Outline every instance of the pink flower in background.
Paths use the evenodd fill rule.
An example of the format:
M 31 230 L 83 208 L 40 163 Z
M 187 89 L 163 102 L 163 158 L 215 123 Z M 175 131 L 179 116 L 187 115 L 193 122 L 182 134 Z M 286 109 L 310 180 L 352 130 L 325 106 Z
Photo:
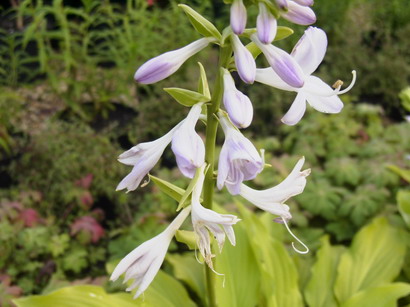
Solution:
M 19 216 L 19 220 L 23 221 L 25 227 L 34 227 L 38 225 L 41 221 L 42 220 L 39 214 L 35 209 L 30 208 L 28 209 L 24 209 L 21 211 Z
M 82 232 L 89 235 L 92 243 L 96 243 L 103 237 L 105 232 L 102 226 L 98 223 L 94 217 L 88 216 L 84 216 L 75 220 L 75 222 L 70 226 L 71 230 L 71 235 L 74 235 L 73 236 Z
M 75 182 L 75 185 L 82 188 L 87 189 L 89 189 L 92 183 L 93 179 L 93 174 L 90 173 Z

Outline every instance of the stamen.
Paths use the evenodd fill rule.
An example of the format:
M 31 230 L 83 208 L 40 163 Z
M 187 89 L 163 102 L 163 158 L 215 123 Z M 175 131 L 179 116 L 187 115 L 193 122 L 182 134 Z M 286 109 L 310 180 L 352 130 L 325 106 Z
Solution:
M 349 86 L 343 90 L 341 91 L 339 91 L 338 95 L 344 94 L 345 93 L 349 91 L 354 85 L 356 81 L 356 72 L 354 69 L 352 72 L 353 77 L 351 82 Z
M 298 238 L 296 237 L 290 229 L 285 219 L 282 217 L 283 222 L 285 225 L 285 226 L 292 237 L 298 241 L 305 249 L 305 251 L 302 251 L 296 248 L 294 242 L 292 242 L 292 246 L 294 250 L 298 253 L 303 254 L 307 254 L 309 252 L 309 248 Z

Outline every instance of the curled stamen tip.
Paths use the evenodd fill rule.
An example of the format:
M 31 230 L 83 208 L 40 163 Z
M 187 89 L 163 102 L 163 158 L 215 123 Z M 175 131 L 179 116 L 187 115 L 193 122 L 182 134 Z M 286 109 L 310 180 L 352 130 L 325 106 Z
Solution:
M 338 92 L 338 96 L 339 95 L 343 94 L 351 90 L 354 85 L 356 81 L 356 70 L 352 70 L 352 73 L 353 77 L 351 82 L 349 86 L 343 90 Z M 338 82 L 337 80 L 336 84 Z
M 298 242 L 302 244 L 305 249 L 306 250 L 302 251 L 296 248 L 294 242 L 292 242 L 292 246 L 295 251 L 296 252 L 300 254 L 305 254 L 309 253 L 309 249 L 306 245 L 301 242 Z

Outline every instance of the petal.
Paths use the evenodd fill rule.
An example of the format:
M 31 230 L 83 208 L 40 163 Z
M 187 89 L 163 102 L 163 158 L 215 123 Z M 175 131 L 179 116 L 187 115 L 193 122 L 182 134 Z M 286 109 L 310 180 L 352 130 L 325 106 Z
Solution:
M 327 49 L 327 38 L 326 34 L 322 29 L 314 27 L 309 27 L 301 38 L 295 46 L 291 54 L 299 64 L 305 73 L 305 74 L 309 75 L 313 73 L 317 68 L 323 60 Z
M 233 31 L 236 35 L 242 34 L 245 29 L 247 20 L 247 13 L 245 5 L 244 5 L 242 0 L 234 0 L 234 1 L 231 6 L 230 11 L 230 24 Z
M 217 184 L 218 189 L 221 190 L 223 187 L 229 172 L 230 167 L 230 163 L 228 159 L 229 155 L 229 151 L 227 146 L 225 145 L 226 141 L 225 139 L 225 142 L 221 150 L 219 157 L 218 167 Z
M 293 91 L 297 90 L 293 87 L 292 87 L 283 81 L 274 70 L 270 67 L 266 68 L 256 70 L 256 74 L 255 81 L 283 90 L 288 91 Z
M 255 79 L 256 68 L 256 64 L 252 54 L 241 42 L 237 35 L 233 34 L 232 38 L 234 50 L 234 54 L 235 62 L 239 76 L 244 82 L 250 84 L 254 83 Z
M 299 5 L 306 6 L 312 6 L 314 4 L 314 0 L 292 0 L 295 2 L 299 4 Z
M 239 128 L 247 128 L 251 124 L 253 117 L 253 105 L 248 97 L 238 90 L 232 90 L 230 91 L 225 91 L 223 99 L 224 105 L 227 111 L 232 122 Z
M 281 120 L 284 123 L 291 126 L 296 124 L 300 121 L 304 114 L 306 110 L 306 97 L 304 93 L 301 92 L 297 94 L 297 95 L 289 110 Z
M 259 13 L 257 17 L 257 31 L 259 39 L 262 43 L 267 44 L 271 44 L 274 39 L 276 35 L 277 31 L 277 21 L 275 17 L 270 13 L 263 2 L 259 2 Z
M 288 11 L 281 14 L 283 18 L 287 19 L 287 20 L 296 24 L 303 25 L 308 25 L 312 24 L 316 22 L 316 16 L 314 12 L 311 8 L 306 6 L 302 6 L 292 1 L 288 1 Z
M 164 260 L 165 254 L 161 257 L 156 258 L 147 271 L 144 276 L 142 280 L 138 289 L 133 298 L 135 299 L 139 297 L 148 287 L 155 277 L 159 270 Z
M 323 113 L 329 113 L 333 114 L 340 113 L 343 108 L 343 103 L 337 95 L 336 95 L 329 97 L 324 97 L 313 95 L 311 95 L 307 93 L 306 98 L 309 104 L 316 110 Z

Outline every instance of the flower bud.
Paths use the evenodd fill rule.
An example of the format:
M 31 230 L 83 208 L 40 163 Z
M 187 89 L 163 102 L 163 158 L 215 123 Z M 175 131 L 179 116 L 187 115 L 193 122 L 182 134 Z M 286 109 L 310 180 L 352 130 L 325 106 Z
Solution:
M 233 47 L 235 62 L 238 73 L 240 77 L 245 83 L 252 84 L 255 80 L 256 64 L 251 52 L 243 45 L 237 35 L 233 34 L 232 37 Z
M 236 89 L 234 81 L 228 70 L 225 70 L 223 75 L 224 87 L 223 102 L 226 109 L 232 122 L 239 128 L 247 128 L 251 124 L 253 117 L 253 107 L 251 102 L 249 98 L 240 91 Z
M 314 0 L 292 0 L 295 2 L 299 4 L 299 5 L 306 6 L 312 6 L 314 4 Z
M 182 48 L 176 50 L 170 51 L 151 59 L 142 65 L 135 73 L 134 78 L 137 82 L 144 84 L 151 84 L 162 80 L 166 78 L 176 72 L 185 61 L 192 56 L 203 49 L 209 44 L 210 40 L 209 38 L 201 38 Z
M 275 0 L 276 3 L 279 8 L 283 10 L 287 10 L 288 6 L 288 0 Z
M 259 13 L 257 19 L 257 29 L 258 37 L 261 42 L 265 44 L 271 44 L 274 39 L 276 35 L 277 29 L 277 21 L 275 17 L 269 12 L 264 3 L 260 2 L 259 5 Z
M 287 20 L 296 24 L 303 25 L 308 25 L 312 24 L 316 22 L 316 16 L 313 10 L 309 7 L 300 5 L 292 1 L 288 1 L 288 8 L 287 12 L 284 12 L 280 15 Z
M 247 13 L 245 5 L 243 4 L 243 0 L 234 0 L 234 1 L 231 6 L 230 13 L 230 24 L 233 31 L 236 35 L 242 34 L 245 29 L 247 20 Z

